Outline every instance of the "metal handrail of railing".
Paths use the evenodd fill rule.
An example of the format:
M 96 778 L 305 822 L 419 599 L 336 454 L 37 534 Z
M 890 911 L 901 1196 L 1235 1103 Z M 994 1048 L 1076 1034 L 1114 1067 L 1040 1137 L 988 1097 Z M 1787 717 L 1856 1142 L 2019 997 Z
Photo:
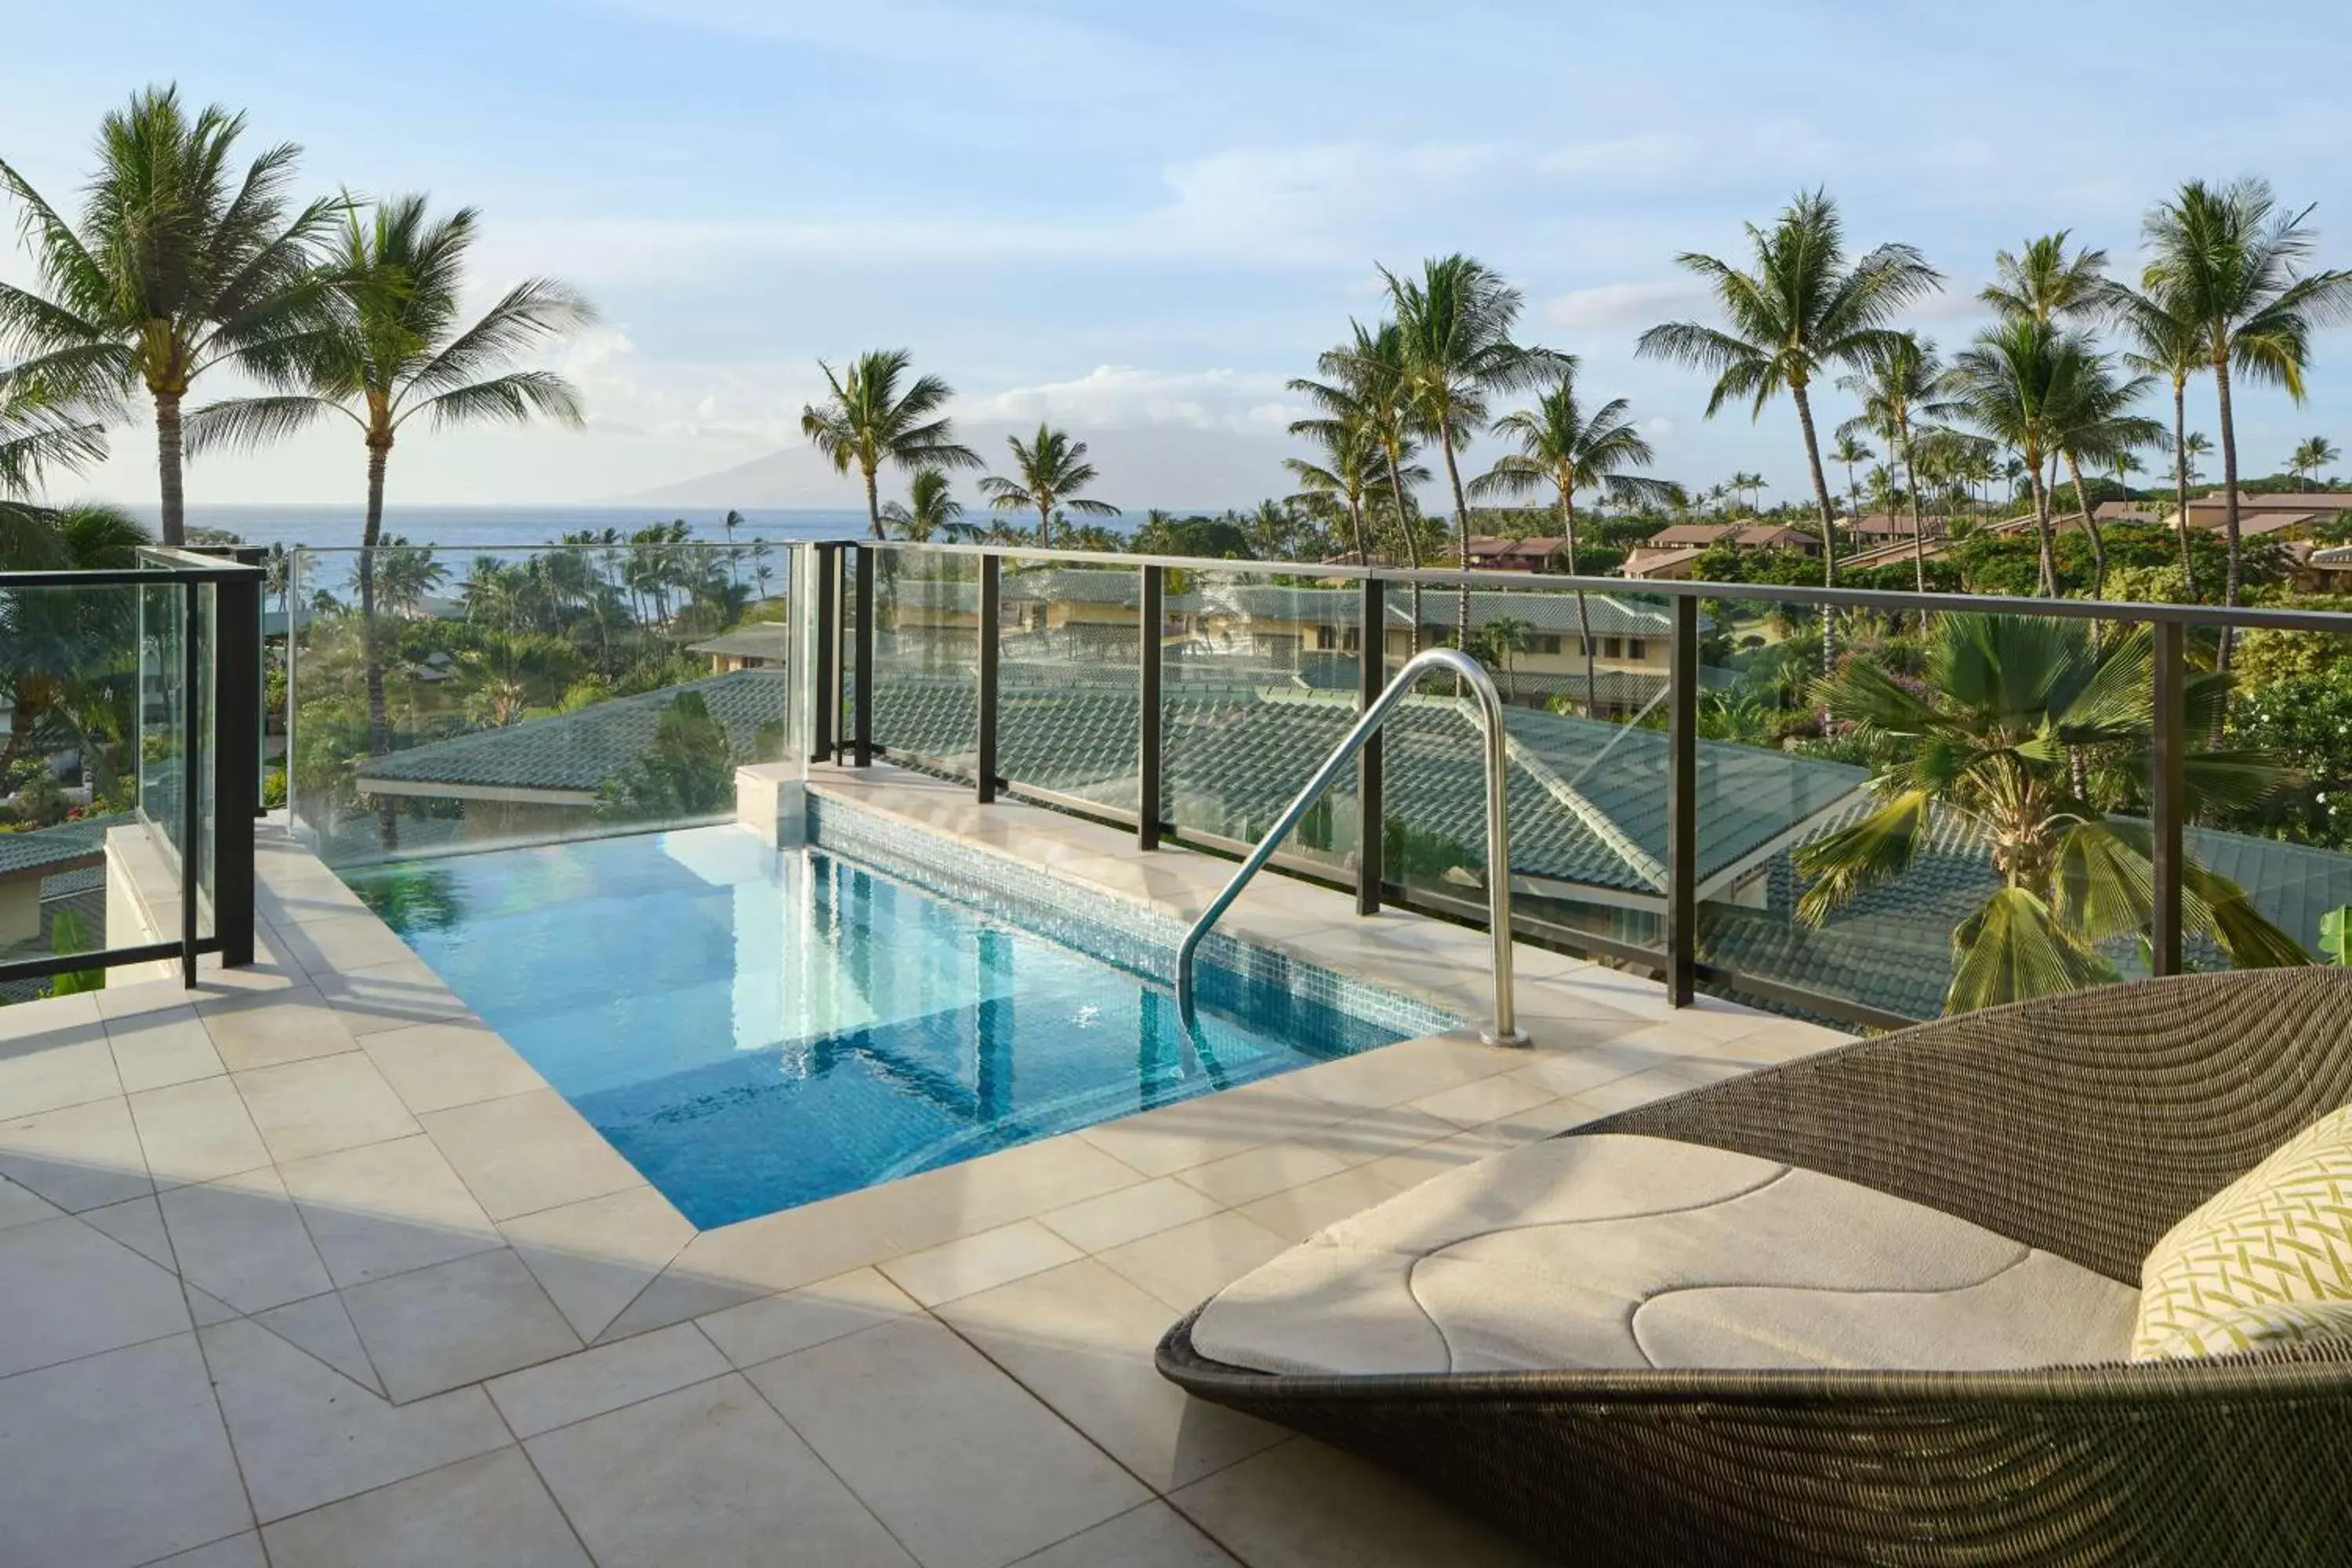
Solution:
M 1493 959 L 1493 1026 L 1480 1035 L 1487 1045 L 1525 1046 L 1528 1037 L 1516 1026 L 1513 990 L 1513 952 L 1506 736 L 1501 699 L 1483 667 L 1466 654 L 1454 648 L 1433 648 L 1411 658 L 1381 692 L 1188 931 L 1177 949 L 1175 984 L 1180 1016 L 1188 1030 L 1196 1027 L 1194 972 L 1197 951 L 1203 938 L 1353 758 L 1423 676 L 1441 670 L 1455 675 L 1477 699 L 1484 737 L 1487 829 L 1487 879 Z

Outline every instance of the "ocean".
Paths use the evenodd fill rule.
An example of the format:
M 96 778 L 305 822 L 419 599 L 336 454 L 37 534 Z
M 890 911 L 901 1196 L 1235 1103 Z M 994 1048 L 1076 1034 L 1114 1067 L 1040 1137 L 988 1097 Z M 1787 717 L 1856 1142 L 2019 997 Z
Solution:
M 725 543 L 724 508 L 669 508 L 638 505 L 593 506 L 405 506 L 387 503 L 383 532 L 441 548 L 465 547 L 466 555 L 487 550 L 520 551 L 557 541 L 564 532 L 614 528 L 625 535 L 651 524 L 684 520 L 697 539 Z M 188 526 L 232 531 L 248 543 L 347 547 L 360 544 L 364 511 L 357 505 L 245 505 L 191 504 L 185 510 Z M 744 509 L 736 543 L 862 537 L 868 523 L 862 509 Z M 153 529 L 157 511 L 150 506 L 126 508 Z

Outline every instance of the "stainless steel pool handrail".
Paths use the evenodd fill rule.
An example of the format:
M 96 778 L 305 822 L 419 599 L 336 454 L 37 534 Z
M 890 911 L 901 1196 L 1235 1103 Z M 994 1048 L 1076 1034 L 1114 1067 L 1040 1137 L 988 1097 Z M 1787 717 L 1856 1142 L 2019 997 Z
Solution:
M 1423 675 L 1443 669 L 1463 679 L 1478 700 L 1484 741 L 1487 827 L 1487 877 L 1493 962 L 1493 1027 L 1480 1037 L 1488 1044 L 1518 1046 L 1529 1043 L 1515 1023 L 1506 735 L 1501 700 L 1482 665 L 1459 649 L 1443 647 L 1427 650 L 1407 660 L 1188 931 L 1178 949 L 1174 975 L 1180 1016 L 1188 1029 L 1196 1026 L 1193 973 L 1198 945 L 1276 849 Z

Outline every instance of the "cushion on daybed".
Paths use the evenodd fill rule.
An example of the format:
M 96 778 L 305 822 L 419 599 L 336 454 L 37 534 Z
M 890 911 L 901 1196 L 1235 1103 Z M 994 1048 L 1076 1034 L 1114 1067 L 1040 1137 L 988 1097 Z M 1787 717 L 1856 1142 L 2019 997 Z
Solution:
M 2145 1265 L 2133 1356 L 2144 1360 L 2229 1353 L 2352 1333 L 2352 1105 L 2315 1121 L 2179 1222 L 2149 1251 Z
M 1549 1140 L 1447 1174 L 1326 1230 L 1226 1288 L 1192 1325 L 1192 1346 L 1211 1359 L 1272 1373 L 1346 1374 L 1625 1368 L 2003 1368 L 2124 1358 L 2139 1298 L 2131 1288 L 1950 1215 L 1820 1173 L 1702 1146 L 1623 1134 Z

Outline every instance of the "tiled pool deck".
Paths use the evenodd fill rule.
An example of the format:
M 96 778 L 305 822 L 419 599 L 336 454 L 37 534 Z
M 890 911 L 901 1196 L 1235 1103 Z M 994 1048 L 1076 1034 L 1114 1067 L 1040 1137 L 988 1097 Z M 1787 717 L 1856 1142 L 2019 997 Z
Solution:
M 1835 1033 L 1713 1003 L 1675 1014 L 1653 983 L 1522 947 L 1518 998 L 1532 1050 L 1484 1047 L 1472 1033 L 1425 1037 L 744 1224 L 698 1233 L 313 858 L 273 830 L 260 845 L 265 962 L 252 970 L 0 1008 L 0 1564 L 78 1568 L 512 1564 L 1131 1565 L 1477 1564 L 1525 1562 L 1520 1552 L 1396 1480 L 1313 1442 L 1185 1398 L 1152 1371 L 1152 1345 L 1181 1311 L 1297 1239 L 1444 1170 L 1622 1107 L 1838 1042 Z M 974 805 L 962 791 L 902 773 L 820 772 L 814 788 L 1178 916 L 1202 908 L 1231 867 L 1020 805 Z M 1483 937 L 1407 915 L 1359 920 L 1341 895 L 1269 877 L 1228 918 L 1250 940 L 1476 1016 L 1486 989 Z

